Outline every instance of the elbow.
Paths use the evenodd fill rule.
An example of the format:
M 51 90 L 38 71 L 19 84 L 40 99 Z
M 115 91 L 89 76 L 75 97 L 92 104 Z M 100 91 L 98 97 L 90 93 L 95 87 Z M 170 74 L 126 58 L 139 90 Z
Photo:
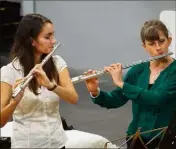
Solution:
M 5 122 L 1 120 L 0 124 L 0 128 L 4 127 L 7 122 Z
M 77 104 L 78 100 L 78 96 L 76 92 L 71 98 L 70 101 L 71 104 Z
M 73 99 L 73 104 L 77 104 L 78 102 L 78 95 L 76 94 Z
M 5 124 L 0 124 L 0 128 L 4 127 Z

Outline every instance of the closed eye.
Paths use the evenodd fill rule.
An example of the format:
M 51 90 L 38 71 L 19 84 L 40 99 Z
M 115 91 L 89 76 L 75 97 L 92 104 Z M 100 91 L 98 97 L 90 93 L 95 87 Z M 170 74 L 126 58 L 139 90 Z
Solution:
M 48 33 L 43 36 L 47 39 L 48 39 L 52 36 L 54 36 L 55 32 L 50 32 Z

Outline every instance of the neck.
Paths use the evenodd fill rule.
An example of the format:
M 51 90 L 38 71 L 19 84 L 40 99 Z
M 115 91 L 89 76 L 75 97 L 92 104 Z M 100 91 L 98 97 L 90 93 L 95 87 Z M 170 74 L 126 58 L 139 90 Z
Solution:
M 150 62 L 150 65 L 155 68 L 158 67 L 160 69 L 164 69 L 165 68 L 173 62 L 173 60 L 170 56 L 166 56 L 168 57 L 163 58 L 153 61 Z
M 35 64 L 39 64 L 41 61 L 41 54 L 37 53 L 35 55 Z

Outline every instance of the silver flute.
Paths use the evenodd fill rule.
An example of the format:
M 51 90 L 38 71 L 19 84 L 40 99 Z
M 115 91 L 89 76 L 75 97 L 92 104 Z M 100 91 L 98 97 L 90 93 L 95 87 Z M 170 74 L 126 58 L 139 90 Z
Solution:
M 14 90 L 12 94 L 12 98 L 14 98 L 25 88 L 26 88 L 29 83 L 33 78 L 33 74 L 31 70 L 28 75 L 24 78 L 24 82 L 18 85 Z M 42 67 L 50 58 L 55 51 L 61 44 L 59 41 L 56 45 L 55 43 L 53 50 L 44 58 L 40 64 L 41 64 Z
M 75 77 L 74 76 L 71 80 L 73 84 L 77 83 L 93 78 L 106 74 L 106 73 L 108 73 L 103 70 L 96 70 L 95 73 L 88 75 L 82 75 Z M 173 54 L 173 52 L 168 52 L 168 53 L 161 55 L 149 58 L 150 59 L 144 60 L 142 62 L 142 60 L 135 62 L 134 62 L 131 64 L 124 65 L 123 64 L 122 69 L 126 69 L 139 64 L 145 63 L 151 61 L 152 61 L 168 56 Z

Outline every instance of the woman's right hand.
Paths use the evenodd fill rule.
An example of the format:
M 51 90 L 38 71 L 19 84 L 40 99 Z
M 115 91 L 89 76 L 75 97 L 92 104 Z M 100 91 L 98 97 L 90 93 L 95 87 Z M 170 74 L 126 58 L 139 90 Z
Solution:
M 21 90 L 21 92 L 14 98 L 17 103 L 18 104 L 21 100 L 24 94 L 24 90 L 25 89 Z M 14 91 L 16 87 L 24 81 L 24 79 L 20 78 L 21 79 L 17 79 L 13 85 L 12 90 Z
M 99 91 L 98 92 L 99 82 L 98 78 L 90 78 L 92 79 L 85 80 L 86 85 L 89 92 L 92 92 L 90 93 L 94 96 L 98 95 Z M 93 74 L 97 71 L 93 70 L 89 70 L 86 72 L 84 72 L 84 75 L 88 75 Z

